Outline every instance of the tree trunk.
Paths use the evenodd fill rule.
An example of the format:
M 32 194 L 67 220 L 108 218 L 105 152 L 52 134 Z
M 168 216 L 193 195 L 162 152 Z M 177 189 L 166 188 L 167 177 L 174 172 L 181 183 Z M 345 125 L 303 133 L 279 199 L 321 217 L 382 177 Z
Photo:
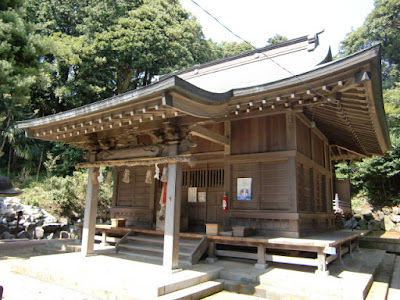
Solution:
M 117 89 L 116 93 L 119 94 L 120 94 L 124 93 L 128 91 L 133 77 L 133 69 L 128 67 L 129 68 L 125 68 L 118 72 L 117 79 Z
M 6 140 L 6 136 L 4 134 L 3 139 L 1 143 L 0 149 L 0 153 L 2 153 L 5 145 Z M 9 127 L 11 119 L 8 116 L 7 121 L 7 123 L 4 129 L 7 129 Z
M 10 173 L 11 162 L 12 158 L 12 154 L 13 150 L 11 145 L 10 144 L 9 155 L 8 161 L 7 172 L 7 177 L 9 177 Z
M 37 182 L 39 180 L 39 176 L 42 162 L 43 160 L 43 156 L 44 150 L 42 150 L 41 153 L 39 162 L 37 170 L 36 179 Z

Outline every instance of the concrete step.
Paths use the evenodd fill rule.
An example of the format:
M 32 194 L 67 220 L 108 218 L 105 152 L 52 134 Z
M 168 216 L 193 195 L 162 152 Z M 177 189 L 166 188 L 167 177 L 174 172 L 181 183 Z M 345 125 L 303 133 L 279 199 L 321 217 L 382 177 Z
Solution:
M 164 249 L 164 241 L 163 236 L 159 235 L 145 234 L 146 233 L 132 234 L 132 232 L 122 239 L 117 245 L 117 252 L 135 255 L 142 260 L 146 256 L 151 260 L 159 261 L 162 260 Z M 204 236 L 200 238 L 180 238 L 179 247 L 179 263 L 185 265 L 190 265 L 198 261 L 207 249 L 207 244 Z M 155 259 L 151 259 L 153 255 Z
M 222 283 L 215 281 L 208 281 L 189 287 L 158 297 L 157 299 L 168 300 L 179 299 L 183 300 L 186 299 L 191 300 L 204 298 L 219 292 L 222 290 Z
M 207 282 L 212 281 L 218 277 L 219 270 L 215 269 L 214 271 L 210 271 L 206 273 L 199 272 L 187 270 L 175 273 L 175 277 L 173 282 L 169 282 L 163 285 L 158 287 L 158 296 L 166 295 L 166 296 L 172 293 L 192 287 Z M 222 291 L 222 284 L 220 289 Z
M 221 282 L 223 285 L 223 289 L 226 291 L 232 292 L 240 294 L 253 295 L 255 292 L 255 286 L 258 284 L 252 283 L 246 283 L 233 280 L 223 279 L 218 279 L 215 281 Z
M 163 245 L 164 241 L 164 240 L 163 236 L 150 235 L 139 234 L 137 235 L 128 236 L 127 238 L 130 242 L 131 241 L 145 242 L 151 244 L 159 244 Z M 180 238 L 179 241 L 179 245 L 180 247 L 189 248 L 196 248 L 200 241 L 200 239 L 190 239 Z
M 345 255 L 341 261 L 337 260 L 329 265 L 330 276 L 322 276 L 314 273 L 315 269 L 310 267 L 306 268 L 290 269 L 276 268 L 268 269 L 266 273 L 260 276 L 260 285 L 255 287 L 255 295 L 262 298 L 300 299 L 365 299 L 373 282 L 373 276 L 381 264 L 384 264 L 385 253 L 383 250 L 361 249 L 361 252 L 355 252 L 351 255 Z
M 133 243 L 123 243 L 119 245 L 119 248 L 131 249 L 132 250 L 139 250 L 158 253 L 163 253 L 164 250 L 163 245 L 154 244 L 150 244 L 142 242 L 135 242 Z M 192 251 L 194 251 L 192 249 L 184 248 L 179 248 L 179 254 L 183 256 L 190 256 Z
M 392 277 L 390 282 L 388 294 L 387 299 L 390 300 L 396 300 L 400 299 L 400 256 L 396 255 L 394 264 Z
M 240 294 L 233 292 L 225 291 L 225 290 L 220 292 L 204 298 L 204 300 L 260 300 L 260 298 L 255 296 Z
M 163 261 L 163 253 L 161 252 L 152 252 L 135 249 L 132 252 L 132 249 L 122 247 L 119 251 L 120 254 L 124 254 L 129 256 L 131 258 L 140 261 L 144 262 L 148 262 L 162 265 Z M 184 266 L 192 265 L 191 261 L 189 260 L 189 256 L 185 255 L 179 255 L 179 265 L 186 265 Z
M 37 257 L 22 261 L 16 261 L 11 270 L 16 273 L 56 284 L 85 293 L 96 299 L 122 299 L 126 300 L 141 299 L 151 299 L 170 294 L 216 279 L 220 270 L 220 267 L 204 266 L 191 267 L 186 270 L 179 270 L 172 272 L 166 272 L 162 266 L 134 261 L 121 259 L 121 256 L 110 256 L 96 255 L 89 257 L 83 257 L 78 253 L 71 253 L 67 254 L 60 254 L 43 257 Z M 216 283 L 214 291 L 207 284 L 202 285 L 204 290 L 210 289 L 202 295 L 199 288 L 200 297 L 193 292 L 191 298 L 184 298 L 183 294 L 176 293 L 176 299 L 199 299 L 221 290 L 220 283 Z M 172 294 L 169 298 L 164 299 L 174 299 Z
M 376 270 L 374 277 L 374 281 L 372 285 L 366 298 L 368 300 L 375 300 L 386 299 L 389 291 L 389 286 L 393 272 L 396 255 L 392 254 L 386 253 L 382 261 Z

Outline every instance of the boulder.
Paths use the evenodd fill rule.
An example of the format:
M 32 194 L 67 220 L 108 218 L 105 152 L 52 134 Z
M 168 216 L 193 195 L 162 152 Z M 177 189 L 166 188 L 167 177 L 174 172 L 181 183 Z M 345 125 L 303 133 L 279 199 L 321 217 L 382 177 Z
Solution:
M 387 206 L 386 206 L 382 208 L 382 212 L 386 215 L 390 215 L 392 212 L 392 208 Z
M 372 220 L 368 222 L 368 227 L 367 225 L 368 230 L 376 231 L 380 231 L 381 229 L 381 222 L 374 220 Z
M 13 239 L 14 237 L 15 236 L 10 233 L 6 231 L 7 232 L 3 232 L 0 236 L 0 239 Z
M 394 207 L 392 208 L 393 214 L 399 215 L 400 213 L 400 208 L 398 207 Z
M 5 224 L 0 224 L 0 234 L 2 234 L 4 232 L 9 232 L 9 230 L 8 226 L 4 225 Z
M 359 227 L 359 225 L 356 219 L 355 218 L 351 218 L 351 219 L 345 222 L 344 227 L 346 229 L 355 229 L 358 225 Z
M 361 230 L 368 230 L 368 222 L 366 220 L 362 219 L 361 218 L 358 222 L 359 225 Z
M 400 223 L 397 223 L 395 226 L 394 230 L 397 232 L 400 232 Z
M 385 214 L 384 221 L 384 225 L 385 231 L 393 231 L 395 227 L 395 225 L 391 219 L 390 216 L 386 216 Z
M 31 239 L 31 235 L 27 232 L 26 231 L 23 231 L 19 232 L 16 236 L 16 238 L 21 239 Z
M 72 236 L 69 235 L 71 234 L 66 231 L 61 231 L 60 234 L 60 238 L 63 239 L 68 239 Z
M 378 211 L 376 214 L 376 219 L 383 220 L 385 215 L 382 211 Z
M 33 233 L 34 233 L 34 238 L 37 239 L 42 239 L 44 236 L 44 231 L 42 227 L 36 227 Z
M 373 220 L 373 216 L 371 212 L 364 214 L 363 215 L 363 219 L 368 222 L 372 220 Z
M 45 233 L 52 233 L 56 231 L 56 230 L 61 228 L 62 224 L 58 223 L 45 223 L 42 227 Z
M 393 214 L 391 215 L 390 216 L 391 220 L 395 223 L 400 223 L 400 215 L 397 215 Z

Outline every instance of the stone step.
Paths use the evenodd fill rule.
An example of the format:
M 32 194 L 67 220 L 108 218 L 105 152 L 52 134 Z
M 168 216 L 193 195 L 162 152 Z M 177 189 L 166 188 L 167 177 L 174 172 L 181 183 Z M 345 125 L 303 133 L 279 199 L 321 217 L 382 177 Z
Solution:
M 182 300 L 186 299 L 188 300 L 197 299 L 201 299 L 209 296 L 219 292 L 222 290 L 222 283 L 215 281 L 205 281 L 207 282 L 200 283 L 196 285 L 185 288 L 168 294 L 159 297 L 156 299 L 169 300 L 178 299 Z

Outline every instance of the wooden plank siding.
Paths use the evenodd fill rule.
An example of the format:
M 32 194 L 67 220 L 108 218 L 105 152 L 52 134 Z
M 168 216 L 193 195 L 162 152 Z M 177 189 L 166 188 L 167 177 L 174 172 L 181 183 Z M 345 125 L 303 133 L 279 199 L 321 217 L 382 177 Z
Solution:
M 145 183 L 145 179 L 147 168 L 141 167 L 136 167 L 132 168 L 127 168 L 129 172 L 130 183 L 123 182 L 125 168 L 115 168 L 115 183 L 113 201 L 111 212 L 111 218 L 126 218 L 126 226 L 134 226 L 138 228 L 142 228 L 151 229 L 153 221 L 153 201 L 149 200 L 152 194 L 154 198 L 154 193 L 151 193 L 151 189 L 152 185 Z
M 231 154 L 241 154 L 260 153 L 274 151 L 280 151 L 287 150 L 286 131 L 286 116 L 283 112 L 282 114 L 273 115 L 249 119 L 244 119 L 231 122 Z

